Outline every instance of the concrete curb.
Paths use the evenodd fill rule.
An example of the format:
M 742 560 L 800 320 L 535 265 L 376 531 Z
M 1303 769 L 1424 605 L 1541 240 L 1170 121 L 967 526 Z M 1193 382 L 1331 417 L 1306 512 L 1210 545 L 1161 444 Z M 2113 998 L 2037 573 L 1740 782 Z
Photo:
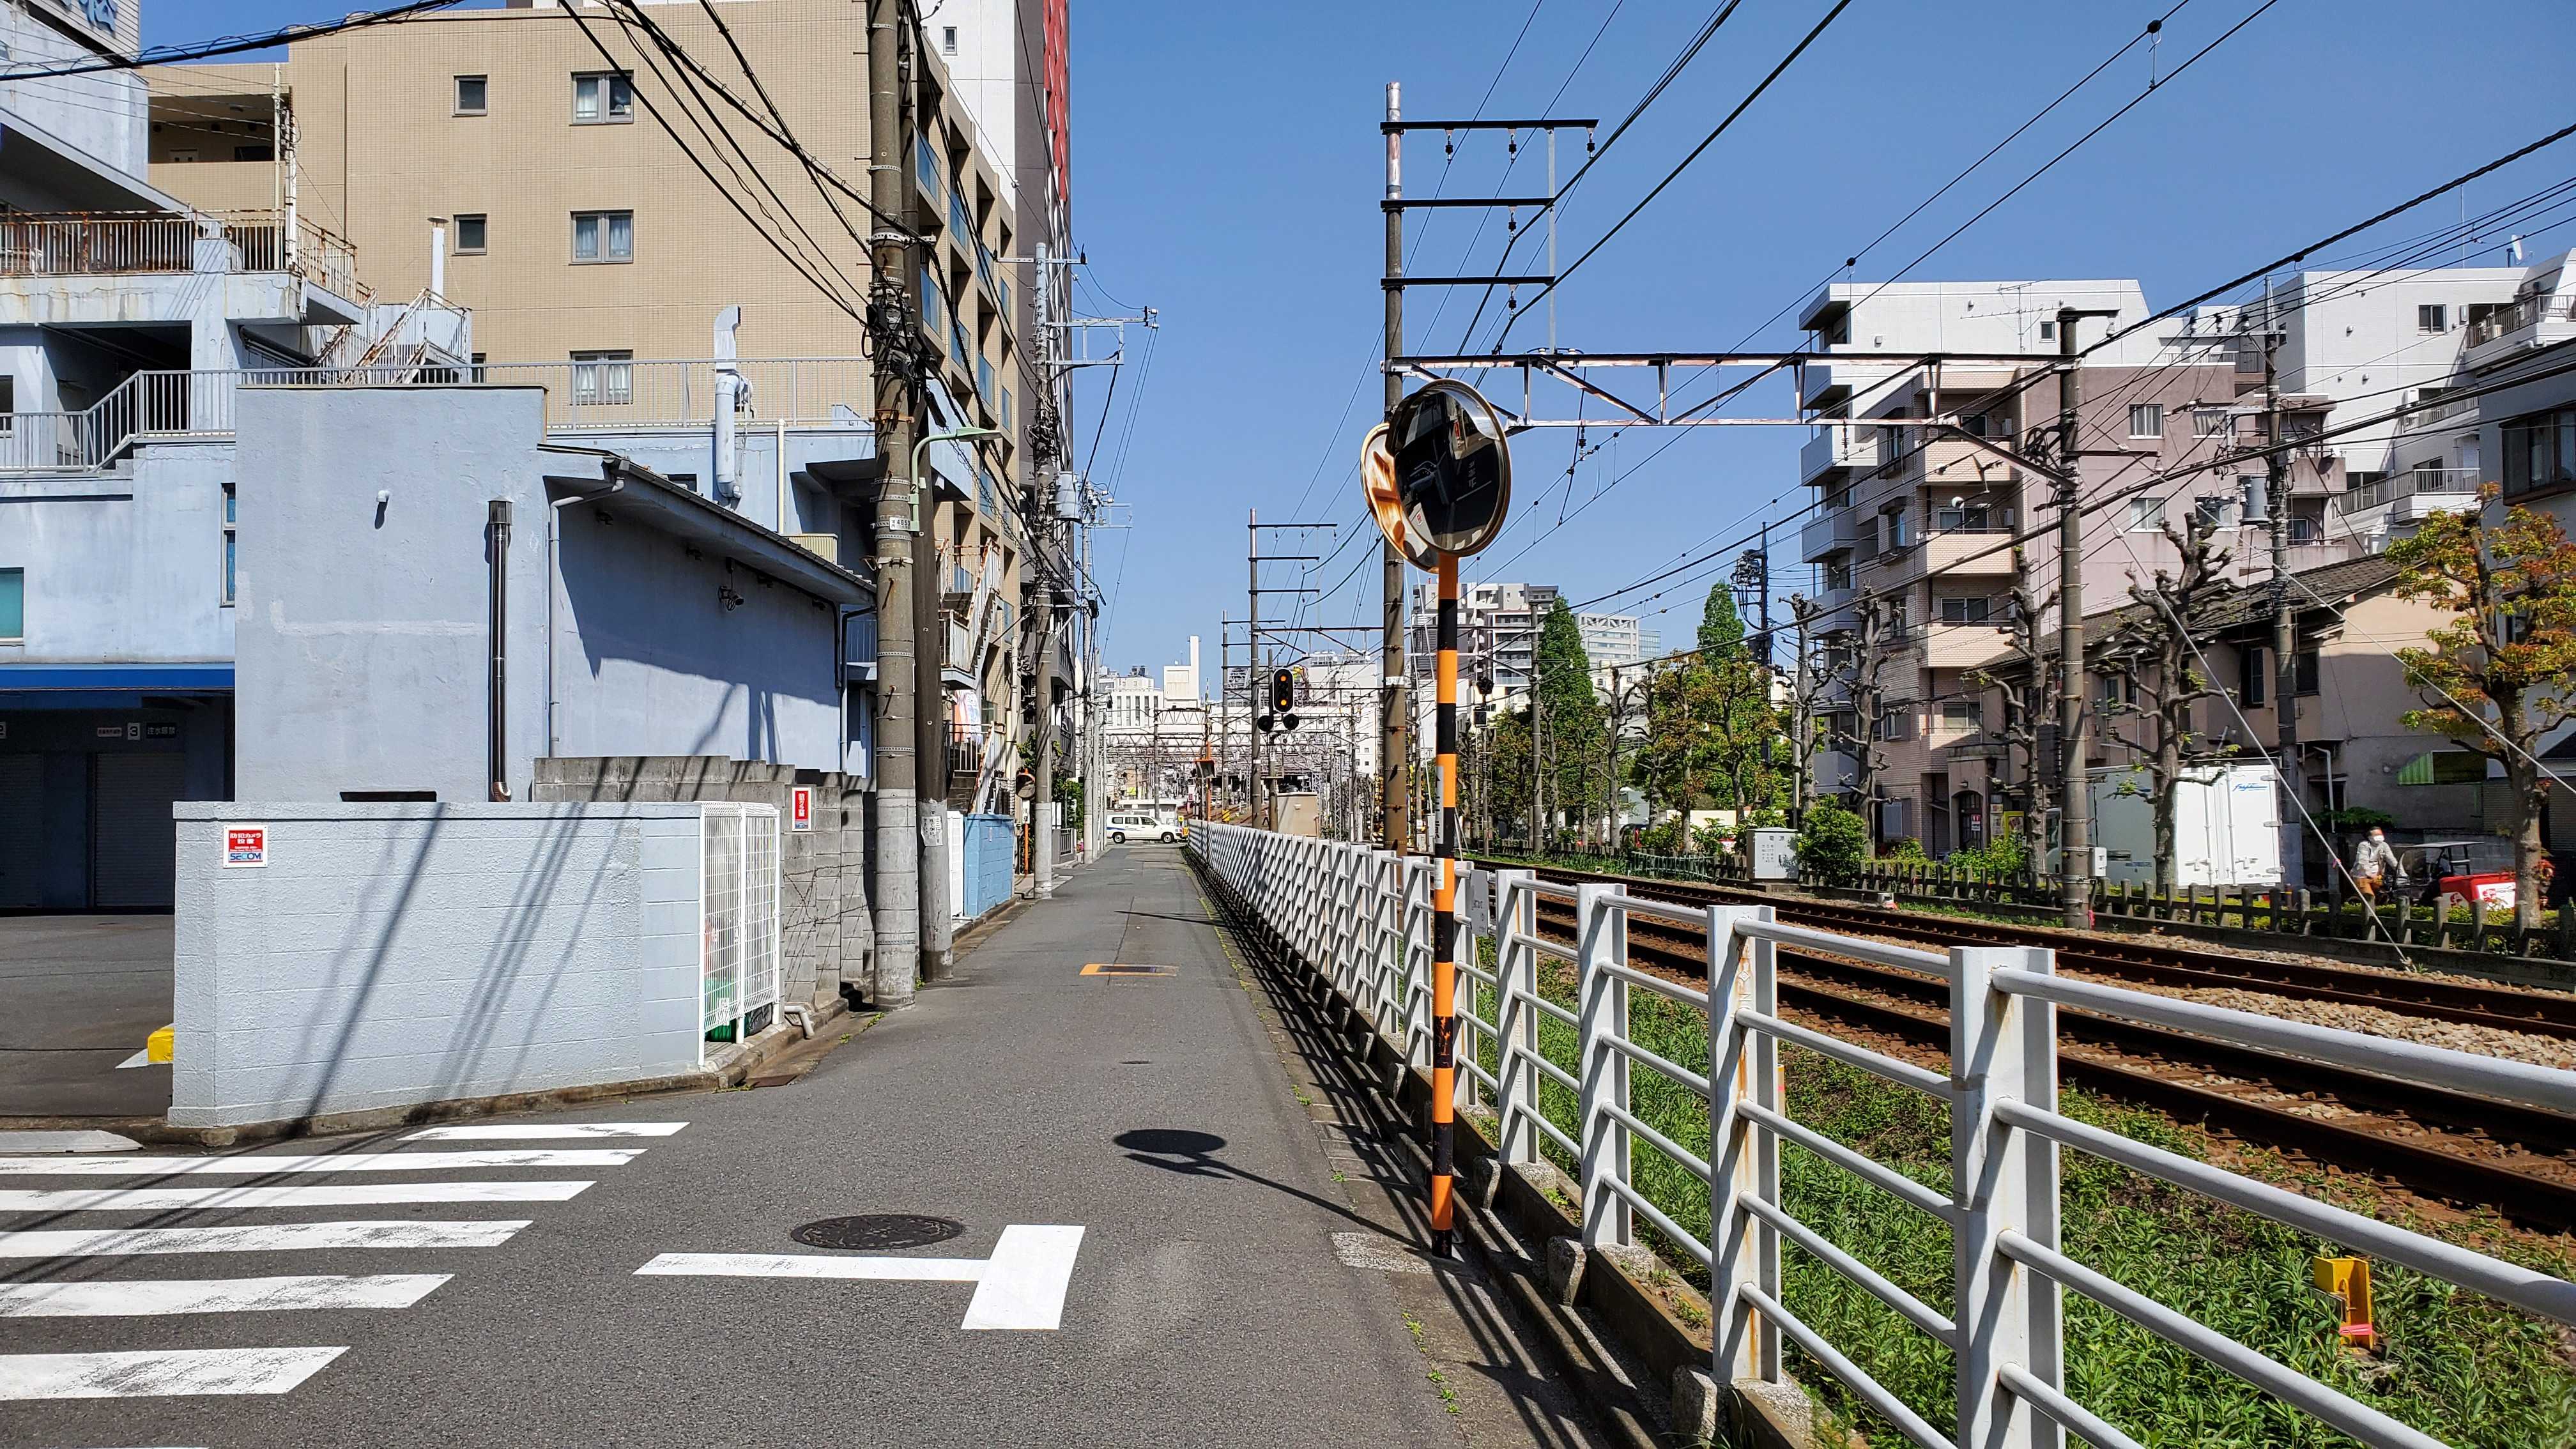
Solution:
M 311 1116 L 266 1123 L 201 1128 L 172 1126 L 163 1119 L 71 1117 L 0 1119 L 0 1129 L 56 1130 L 83 1129 L 116 1132 L 149 1144 L 219 1148 L 299 1137 L 375 1131 L 572 1106 L 598 1101 L 736 1088 L 781 1057 L 810 1044 L 801 1033 L 781 1027 L 765 1034 L 716 1068 L 659 1077 Z M 846 1002 L 837 998 L 817 1012 L 815 1026 L 818 1037 L 827 1025 L 850 1014 Z

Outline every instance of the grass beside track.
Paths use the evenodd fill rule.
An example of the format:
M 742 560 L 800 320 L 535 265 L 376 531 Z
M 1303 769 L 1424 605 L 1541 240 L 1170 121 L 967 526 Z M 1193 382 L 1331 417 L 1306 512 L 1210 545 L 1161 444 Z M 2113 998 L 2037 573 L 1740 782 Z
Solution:
M 2310 1256 L 2341 1248 L 2068 1149 L 2062 1153 L 2062 1247 L 2095 1269 L 2450 1444 L 2477 1449 L 2569 1449 L 2576 1444 L 2576 1333 L 2392 1264 L 2373 1264 L 2381 1357 L 2352 1356 L 2335 1343 L 2333 1309 L 2310 1285 Z M 2075 1397 L 2153 1449 L 2216 1446 L 2338 1446 L 2355 1442 L 2071 1292 L 2065 1295 L 2066 1384 Z M 1781 1144 L 1783 1205 L 1800 1220 L 1939 1311 L 1951 1311 L 1952 1247 L 1949 1228 L 1793 1144 Z M 1948 1105 L 1795 1047 L 1782 1048 L 1790 1116 L 1941 1192 L 1950 1188 Z M 1783 1243 L 1785 1305 L 1937 1427 L 1954 1431 L 1952 1355 L 1870 1294 L 1795 1246 Z M 1630 994 L 1632 1037 L 1669 1061 L 1704 1068 L 1711 1056 L 1704 1016 L 1697 1010 L 1638 989 Z M 2414 1221 L 2385 1209 L 2373 1214 L 2565 1277 L 2576 1271 L 2568 1242 L 2505 1233 L 2491 1220 Z M 1697 1095 L 1639 1064 L 1632 1072 L 1632 1111 L 1682 1147 L 1707 1156 L 1709 1108 Z M 2165 1116 L 2069 1090 L 2060 1099 L 2067 1115 L 2187 1156 L 2210 1158 L 2210 1138 Z M 1711 1209 L 1705 1182 L 1641 1141 L 1634 1148 L 1633 1182 L 1656 1205 L 1705 1242 Z M 2368 1187 L 2271 1156 L 2231 1151 L 2226 1165 L 2372 1213 Z M 1883 1445 L 1904 1441 L 1792 1346 L 1792 1371 L 1829 1410 Z M 1574 1028 L 1541 1016 L 1541 1051 L 1572 1073 L 1579 1051 Z M 1561 1006 L 1576 1007 L 1576 974 L 1571 964 L 1542 957 L 1540 991 Z M 1542 1078 L 1541 1109 L 1558 1129 L 1577 1136 L 1575 1094 Z M 1641 1224 L 1639 1233 L 1704 1289 L 1704 1271 Z M 1493 1043 L 1478 1039 L 1483 1065 L 1494 1069 Z M 1492 1020 L 1490 998 L 1471 1009 Z

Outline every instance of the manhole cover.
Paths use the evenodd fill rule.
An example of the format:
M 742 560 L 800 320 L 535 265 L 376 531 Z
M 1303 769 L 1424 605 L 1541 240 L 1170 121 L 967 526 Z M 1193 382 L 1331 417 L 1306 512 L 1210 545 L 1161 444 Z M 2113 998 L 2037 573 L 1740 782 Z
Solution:
M 795 1243 L 827 1249 L 878 1251 L 925 1246 L 958 1237 L 964 1230 L 962 1223 L 947 1218 L 918 1214 L 872 1214 L 829 1218 L 800 1226 L 790 1234 Z

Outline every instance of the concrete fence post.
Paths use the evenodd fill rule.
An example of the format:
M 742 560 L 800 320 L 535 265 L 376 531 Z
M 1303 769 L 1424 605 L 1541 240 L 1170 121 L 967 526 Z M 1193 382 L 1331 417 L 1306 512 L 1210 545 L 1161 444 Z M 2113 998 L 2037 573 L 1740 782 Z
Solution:
M 2056 1424 L 2003 1386 L 1999 1373 L 2010 1364 L 2050 1387 L 2063 1384 L 2061 1290 L 2055 1282 L 2017 1264 L 1997 1250 L 1998 1236 L 2009 1230 L 2053 1250 L 2059 1240 L 2059 1163 L 2056 1143 L 1996 1121 L 1996 1105 L 2012 1100 L 2053 1112 L 2057 1098 L 2054 1004 L 1994 989 L 1993 974 L 2006 969 L 2053 973 L 2053 953 L 2041 948 L 1957 947 L 1950 952 L 1954 980 L 1951 1062 L 1955 1271 L 1953 1316 L 1959 1327 L 1956 1398 L 1960 1449 L 2059 1449 L 2064 1437 Z
M 1707 911 L 1706 958 L 1710 963 L 1709 1032 L 1711 1047 L 1711 1222 L 1713 1339 L 1711 1376 L 1719 1385 L 1742 1379 L 1776 1382 L 1781 1374 L 1779 1331 L 1741 1299 L 1737 1289 L 1751 1285 L 1778 1302 L 1782 1289 L 1778 1232 L 1743 1206 L 1745 1198 L 1779 1202 L 1779 1152 L 1776 1138 L 1743 1117 L 1741 1103 L 1781 1111 L 1782 1084 L 1776 1041 L 1741 1022 L 1746 1011 L 1770 1015 L 1776 1010 L 1775 942 L 1739 934 L 1739 924 L 1774 919 L 1770 906 L 1717 906 Z
M 1530 1004 L 1537 996 L 1535 928 L 1536 875 L 1527 869 L 1497 872 L 1495 888 L 1495 919 L 1498 1040 L 1496 1046 L 1497 1103 L 1501 1156 L 1506 1163 L 1535 1163 L 1542 1158 L 1538 1126 L 1540 1073 L 1536 1065 L 1539 1044 L 1536 1008 Z
M 1577 886 L 1579 989 L 1580 1173 L 1583 1239 L 1587 1246 L 1627 1245 L 1633 1241 L 1633 1208 L 1608 1183 L 1626 1184 L 1632 1173 L 1631 1131 L 1604 1109 L 1630 1110 L 1630 1059 L 1608 1043 L 1627 1037 L 1629 1012 L 1628 985 L 1602 968 L 1626 962 L 1626 913 L 1609 902 L 1613 886 L 1588 882 Z

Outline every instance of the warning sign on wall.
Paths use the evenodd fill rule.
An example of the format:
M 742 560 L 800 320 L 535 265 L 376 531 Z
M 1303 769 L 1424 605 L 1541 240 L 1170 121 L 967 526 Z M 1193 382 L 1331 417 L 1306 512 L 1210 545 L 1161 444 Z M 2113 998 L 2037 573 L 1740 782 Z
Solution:
M 809 786 L 796 786 L 791 788 L 791 830 L 795 832 L 807 832 L 811 830 L 813 790 Z
M 268 863 L 266 829 L 265 825 L 230 825 L 225 828 L 225 866 L 230 867 L 263 867 Z

